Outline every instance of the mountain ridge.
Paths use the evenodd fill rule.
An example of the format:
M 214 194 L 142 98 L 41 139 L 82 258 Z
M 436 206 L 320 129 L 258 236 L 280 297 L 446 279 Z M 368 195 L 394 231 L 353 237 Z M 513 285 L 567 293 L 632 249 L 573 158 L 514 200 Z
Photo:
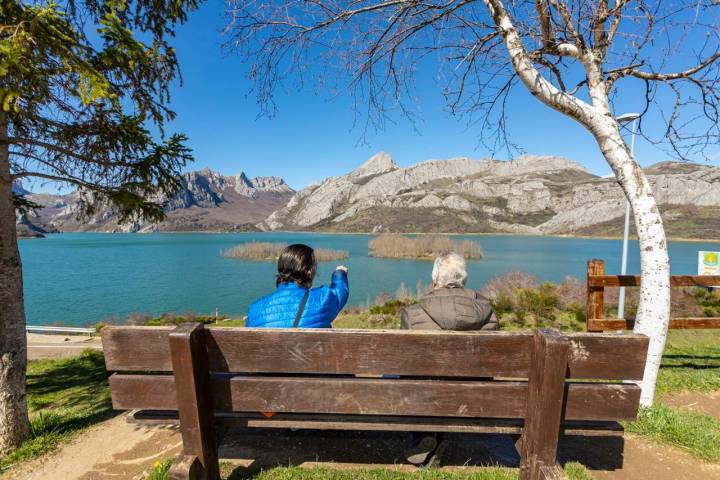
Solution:
M 511 160 L 457 158 L 428 160 L 405 167 L 398 166 L 387 152 L 379 152 L 345 175 L 332 176 L 295 192 L 281 177 L 248 177 L 243 171 L 228 177 L 207 168 L 183 174 L 181 191 L 171 199 L 155 199 L 166 202 L 167 220 L 157 225 L 140 222 L 120 226 L 112 209 L 103 205 L 86 220 L 78 220 L 79 192 L 62 195 L 30 193 L 19 182 L 12 190 L 44 208 L 17 217 L 18 231 L 28 234 L 61 231 L 141 232 L 160 231 L 247 231 L 266 230 L 354 232 L 502 233 L 548 235 L 615 236 L 621 233 L 625 198 L 615 179 L 595 175 L 573 160 L 557 156 L 523 155 Z M 678 237 L 717 238 L 720 232 L 720 181 L 720 167 L 682 162 L 659 162 L 644 169 L 652 183 L 669 235 Z
M 386 153 L 381 152 L 348 174 L 328 178 L 295 193 L 286 206 L 274 212 L 257 226 L 263 230 L 295 230 L 357 232 L 400 232 L 515 233 L 546 235 L 593 234 L 593 226 L 615 222 L 624 216 L 624 195 L 614 178 L 604 178 L 590 172 L 581 165 L 567 158 L 552 156 L 524 155 L 509 161 L 489 159 L 473 160 L 465 156 L 446 160 L 430 160 L 402 168 L 398 167 Z M 653 185 L 659 205 L 673 205 L 674 216 L 686 208 L 716 210 L 720 205 L 720 168 L 681 162 L 660 162 L 645 169 Z M 382 155 L 385 167 L 370 177 L 357 174 L 378 155 Z M 679 218 L 668 218 L 671 224 Z
M 233 176 L 224 176 L 208 168 L 189 172 L 181 175 L 181 190 L 171 198 L 156 198 L 152 200 L 165 204 L 166 219 L 158 224 L 137 221 L 125 224 L 120 224 L 116 213 L 107 205 L 101 202 L 95 213 L 86 218 L 79 219 L 81 194 L 77 191 L 62 195 L 32 193 L 17 185 L 18 194 L 43 207 L 17 216 L 16 224 L 41 232 L 91 231 L 110 232 L 193 231 L 238 231 L 257 230 L 254 225 L 278 208 L 283 206 L 294 192 L 281 177 L 257 177 L 250 179 L 242 171 Z

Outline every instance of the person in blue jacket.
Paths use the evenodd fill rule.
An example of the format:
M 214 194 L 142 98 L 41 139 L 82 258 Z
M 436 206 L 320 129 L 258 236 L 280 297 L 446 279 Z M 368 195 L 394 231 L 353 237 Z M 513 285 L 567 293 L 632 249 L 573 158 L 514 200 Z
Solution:
M 333 321 L 341 311 L 348 299 L 349 289 L 346 266 L 338 266 L 333 273 L 330 285 L 325 285 L 315 288 L 311 288 L 317 269 L 317 263 L 313 248 L 303 244 L 289 245 L 278 258 L 278 273 L 276 279 L 276 291 L 256 301 L 250 306 L 246 323 L 246 327 L 290 328 L 294 327 L 305 328 L 330 328 Z

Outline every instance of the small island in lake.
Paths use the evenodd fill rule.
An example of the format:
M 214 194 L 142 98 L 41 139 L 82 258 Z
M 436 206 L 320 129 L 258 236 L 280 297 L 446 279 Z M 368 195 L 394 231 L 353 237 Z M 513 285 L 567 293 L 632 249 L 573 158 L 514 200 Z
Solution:
M 430 236 L 422 235 L 415 237 L 410 237 L 398 234 L 382 234 L 369 242 L 369 255 L 375 257 L 389 258 L 434 259 L 436 256 L 452 252 L 458 253 L 469 260 L 477 260 L 483 258 L 482 247 L 476 242 L 468 240 L 457 241 L 445 236 Z
M 286 243 L 272 242 L 262 242 L 252 241 L 235 246 L 222 252 L 222 256 L 230 258 L 263 261 L 276 261 L 284 249 L 288 246 Z M 346 259 L 350 256 L 346 250 L 314 249 L 317 261 L 333 261 Z

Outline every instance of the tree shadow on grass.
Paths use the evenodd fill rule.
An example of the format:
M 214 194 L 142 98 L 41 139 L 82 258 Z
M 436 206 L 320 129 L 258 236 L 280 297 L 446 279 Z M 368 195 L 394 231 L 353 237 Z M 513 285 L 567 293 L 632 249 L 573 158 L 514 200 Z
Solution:
M 40 361 L 35 364 L 31 364 L 27 376 L 27 387 L 28 401 L 31 412 L 49 408 L 66 408 L 85 407 L 94 408 L 104 404 L 110 407 L 107 379 L 109 375 L 105 368 L 104 358 L 101 352 L 85 351 L 80 356 L 60 360 Z
M 113 416 L 107 380 L 109 374 L 106 370 L 102 353 L 94 351 L 86 351 L 79 356 L 65 359 L 53 360 L 37 360 L 29 363 L 27 375 L 27 396 L 32 436 L 19 447 L 0 458 L 0 473 L 17 463 L 34 458 L 54 450 L 74 432 L 97 423 Z
M 720 365 L 698 365 L 694 363 L 680 363 L 678 364 L 666 365 L 662 365 L 662 369 L 679 369 L 700 370 L 716 369 L 720 370 Z
M 254 479 L 261 471 L 281 467 L 321 464 L 333 465 L 337 468 L 392 468 L 397 467 L 413 469 L 402 456 L 410 438 L 408 433 L 380 432 L 302 430 L 297 431 L 265 429 L 233 429 L 228 430 L 221 444 L 220 453 L 221 459 L 242 464 L 233 468 L 228 480 Z M 520 460 L 512 439 L 509 435 L 495 434 L 446 434 L 442 437 L 447 441 L 447 447 L 442 457 L 441 467 L 476 467 L 495 466 L 517 468 Z M 612 470 L 623 467 L 623 439 L 619 437 L 561 437 L 558 458 L 561 463 L 579 462 L 592 469 Z
M 31 417 L 32 438 L 52 435 L 59 435 L 91 425 L 111 417 L 113 413 L 107 380 L 109 375 L 105 368 L 104 358 L 101 352 L 87 350 L 77 357 L 58 360 L 41 361 L 31 364 L 28 370 L 27 381 L 28 404 Z

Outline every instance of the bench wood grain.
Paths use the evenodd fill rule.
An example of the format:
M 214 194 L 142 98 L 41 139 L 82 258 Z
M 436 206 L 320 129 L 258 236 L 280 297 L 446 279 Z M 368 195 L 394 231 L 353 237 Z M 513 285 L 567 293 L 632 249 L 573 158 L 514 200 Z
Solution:
M 194 324 L 175 327 L 106 327 L 102 333 L 107 369 L 116 372 L 109 379 L 113 408 L 162 412 L 144 416 L 147 422 L 178 422 L 183 438 L 183 453 L 171 467 L 172 479 L 219 479 L 215 431 L 232 424 L 248 428 L 306 428 L 391 431 L 503 433 L 515 435 L 521 456 L 520 480 L 560 477 L 556 462 L 558 437 L 563 434 L 615 435 L 623 431 L 616 421 L 636 418 L 641 388 L 629 381 L 641 378 L 649 339 L 641 335 L 566 334 L 542 328 L 533 332 L 434 332 L 212 328 Z M 273 412 L 266 417 L 258 412 Z

